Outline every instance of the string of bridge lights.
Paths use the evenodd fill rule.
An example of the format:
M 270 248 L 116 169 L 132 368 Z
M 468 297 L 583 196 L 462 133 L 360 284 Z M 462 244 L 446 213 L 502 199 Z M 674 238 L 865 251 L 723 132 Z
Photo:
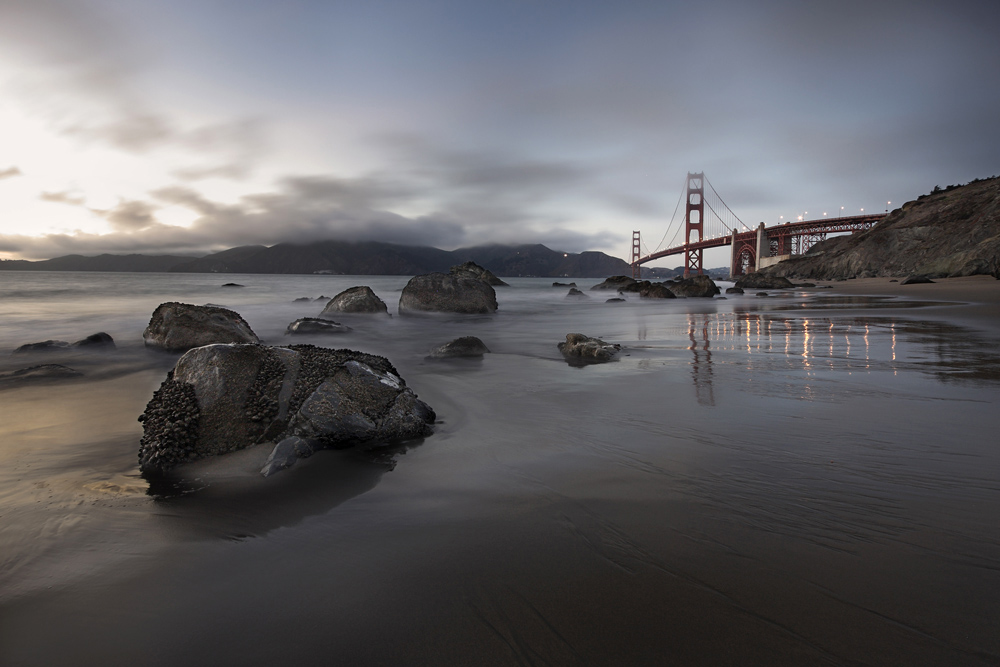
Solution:
M 808 211 L 803 211 L 803 213 L 797 215 L 794 220 L 800 222 L 808 219 L 807 217 L 809 213 Z M 781 215 L 777 217 L 779 224 L 792 222 L 793 218 L 789 218 L 786 222 L 785 216 Z M 845 214 L 845 206 L 840 206 L 839 217 L 849 217 L 850 214 Z M 886 201 L 885 214 L 888 214 L 892 203 L 891 201 Z M 865 215 L 865 208 L 861 206 L 860 211 L 857 215 Z M 821 215 L 825 218 L 828 217 L 828 211 L 824 211 Z

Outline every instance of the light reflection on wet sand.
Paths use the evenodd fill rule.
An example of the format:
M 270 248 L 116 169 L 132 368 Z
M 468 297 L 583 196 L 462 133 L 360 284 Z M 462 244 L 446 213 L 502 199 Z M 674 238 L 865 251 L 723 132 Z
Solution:
M 539 283 L 515 282 L 495 318 L 355 321 L 357 337 L 336 342 L 387 355 L 418 394 L 438 411 L 442 422 L 424 443 L 385 452 L 322 453 L 276 478 L 256 479 L 259 451 L 189 470 L 182 494 L 151 498 L 134 475 L 137 413 L 164 372 L 163 359 L 126 351 L 133 369 L 96 382 L 0 391 L 7 412 L 0 455 L 3 555 L 0 588 L 0 660 L 18 664 L 339 662 L 345 664 L 995 664 L 1000 652 L 994 621 L 1000 609 L 1000 463 L 992 405 L 1000 396 L 1000 358 L 995 341 L 943 319 L 916 320 L 917 308 L 865 310 L 864 302 L 797 299 L 569 304 Z M 580 368 L 566 366 L 554 346 L 570 330 L 626 345 L 618 362 Z M 495 352 L 476 365 L 429 363 L 425 350 L 471 331 Z M 251 307 L 250 323 L 258 330 L 280 331 L 290 305 Z M 60 405 L 60 418 L 39 429 L 40 423 L 48 402 Z

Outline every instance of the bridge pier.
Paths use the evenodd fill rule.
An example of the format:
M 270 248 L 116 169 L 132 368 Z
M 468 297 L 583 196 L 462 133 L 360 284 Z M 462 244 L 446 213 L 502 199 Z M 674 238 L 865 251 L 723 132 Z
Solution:
M 757 229 L 757 236 L 755 258 L 756 259 L 754 269 L 760 269 L 761 259 L 770 256 L 770 244 L 765 227 L 764 221 L 760 223 Z

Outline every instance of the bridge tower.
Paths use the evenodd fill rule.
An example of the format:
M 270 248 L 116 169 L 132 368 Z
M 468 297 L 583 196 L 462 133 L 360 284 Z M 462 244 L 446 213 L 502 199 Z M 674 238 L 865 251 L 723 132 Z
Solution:
M 641 269 L 638 262 L 641 256 L 641 249 L 640 232 L 634 230 L 632 238 L 631 264 L 633 280 L 639 280 L 641 275 Z
M 687 175 L 687 200 L 685 218 L 685 245 L 703 240 L 704 208 L 704 173 L 689 173 Z M 689 277 L 692 273 L 703 274 L 703 249 L 685 249 L 685 261 L 684 278 Z

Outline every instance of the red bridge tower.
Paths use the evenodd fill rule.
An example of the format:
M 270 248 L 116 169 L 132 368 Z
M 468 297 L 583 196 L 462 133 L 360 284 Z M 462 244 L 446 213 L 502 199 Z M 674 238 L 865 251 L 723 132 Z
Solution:
M 685 218 L 685 245 L 701 241 L 703 237 L 704 211 L 704 173 L 687 173 L 687 200 Z M 703 249 L 685 249 L 685 261 L 684 278 L 689 277 L 692 273 L 703 274 Z M 697 238 L 691 238 L 696 232 Z

